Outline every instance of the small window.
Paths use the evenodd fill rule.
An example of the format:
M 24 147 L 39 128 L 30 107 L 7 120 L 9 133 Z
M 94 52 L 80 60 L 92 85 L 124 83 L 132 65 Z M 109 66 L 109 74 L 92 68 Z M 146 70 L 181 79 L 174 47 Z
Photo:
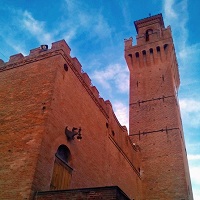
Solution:
M 146 37 L 146 41 L 149 41 L 149 35 L 153 33 L 153 30 L 152 29 L 148 29 L 146 32 L 145 37 Z
M 112 135 L 115 136 L 115 133 L 112 129 Z
M 153 49 L 151 47 L 149 51 L 150 51 L 150 54 L 153 54 Z
M 131 58 L 132 58 L 132 54 L 127 55 Z
M 142 52 L 143 55 L 146 55 L 146 51 L 144 49 Z
M 168 48 L 168 44 L 165 44 L 164 47 L 165 52 Z
M 139 58 L 139 52 L 136 52 L 135 54 L 136 58 Z
M 156 48 L 157 52 L 160 52 L 160 47 L 158 45 Z

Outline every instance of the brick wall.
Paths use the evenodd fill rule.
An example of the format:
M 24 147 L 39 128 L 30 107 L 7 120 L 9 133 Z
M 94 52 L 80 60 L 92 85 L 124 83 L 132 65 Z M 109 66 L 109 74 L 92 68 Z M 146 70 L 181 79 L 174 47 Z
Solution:
M 134 147 L 129 139 L 126 128 L 120 125 L 113 112 L 111 103 L 100 98 L 97 89 L 91 83 L 87 74 L 82 72 L 81 66 L 78 60 L 69 56 L 70 50 L 64 41 L 53 43 L 52 48 L 46 51 L 42 51 L 38 48 L 31 51 L 29 56 L 24 57 L 20 54 L 12 56 L 9 62 L 2 65 L 0 74 L 2 82 L 0 87 L 1 97 L 1 132 L 3 133 L 1 139 L 1 153 L 3 156 L 0 173 L 1 179 L 0 186 L 2 199 L 33 199 L 33 194 L 37 191 L 45 191 L 49 190 L 54 167 L 55 153 L 60 145 L 66 145 L 69 149 L 71 153 L 70 167 L 73 167 L 72 177 L 69 189 L 92 187 L 100 187 L 110 185 L 117 185 L 131 198 L 135 198 L 140 199 L 141 193 L 141 181 L 139 171 L 139 156 L 140 152 Z M 66 125 L 70 129 L 73 127 L 82 127 L 82 139 L 79 143 L 77 139 L 70 141 L 67 140 L 65 133 Z
M 60 198 L 58 199 L 60 200 L 86 200 L 84 199 L 93 200 L 130 200 L 123 192 L 121 189 L 115 186 L 111 187 L 107 187 L 93 188 L 79 189 L 69 190 L 49 192 L 39 192 L 35 195 L 35 199 L 40 200 L 51 200 Z
M 0 149 L 1 160 L 0 167 L 1 165 L 0 176 L 0 199 L 28 199 L 29 197 L 37 161 L 42 138 L 41 136 L 44 132 L 44 122 L 47 117 L 45 107 L 49 105 L 51 100 L 52 88 L 53 87 L 52 82 L 55 76 L 51 68 L 44 68 L 45 62 L 44 60 L 39 62 L 30 62 L 23 64 L 22 61 L 26 59 L 21 60 L 22 66 L 9 70 L 10 65 L 13 67 L 16 62 L 10 62 L 5 65 L 6 68 L 0 74 L 1 83 L 0 86 L 0 120 L 1 126 L 0 130 L 1 134 Z M 53 59 L 50 58 L 51 62 L 54 63 Z

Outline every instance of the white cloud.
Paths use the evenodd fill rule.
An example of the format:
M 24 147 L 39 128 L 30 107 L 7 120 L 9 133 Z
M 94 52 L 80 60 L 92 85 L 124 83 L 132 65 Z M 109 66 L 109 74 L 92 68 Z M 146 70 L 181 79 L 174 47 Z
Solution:
M 63 23 L 68 24 L 67 26 L 71 29 L 73 29 L 73 33 L 80 34 L 84 33 L 85 35 L 86 33 L 88 38 L 95 38 L 95 40 L 105 38 L 111 38 L 111 34 L 112 30 L 108 23 L 100 12 L 101 11 L 96 11 L 88 8 L 86 4 L 81 1 L 65 0 L 66 4 L 68 19 L 66 23 L 66 21 Z M 71 34 L 71 36 L 76 36 L 74 35 L 76 34 Z M 71 40 L 74 37 L 70 37 Z M 77 38 L 79 36 L 77 35 L 76 35 Z
M 97 20 L 94 21 L 96 21 L 94 26 L 94 30 L 97 35 L 99 35 L 100 38 L 106 38 L 111 36 L 111 29 L 108 24 L 104 19 L 102 15 L 99 15 Z
M 180 106 L 183 120 L 186 125 L 190 127 L 200 127 L 200 102 L 199 100 L 189 99 L 182 99 L 178 102 L 180 102 Z
M 177 15 L 173 8 L 172 8 L 175 2 L 173 1 L 175 0 L 165 0 L 164 3 L 164 11 L 167 17 L 168 16 L 170 18 L 177 18 Z
M 199 160 L 200 162 L 200 154 L 195 155 L 189 154 L 188 156 L 188 160 Z M 200 169 L 199 168 L 199 170 L 200 170 Z
M 172 28 L 172 32 L 174 36 L 175 45 L 177 50 L 177 54 L 178 60 L 180 56 L 180 62 L 184 61 L 185 62 L 187 58 L 188 60 L 188 54 L 185 54 L 184 51 L 185 49 L 189 49 L 189 45 L 187 44 L 188 36 L 187 24 L 188 20 L 187 1 L 188 0 L 175 1 L 177 0 L 165 0 L 163 6 L 164 14 L 165 18 L 165 22 L 166 24 L 170 24 Z
M 180 103 L 181 110 L 183 110 L 185 112 L 199 113 L 200 115 L 200 101 L 192 99 L 180 99 L 179 103 Z
M 77 30 L 74 26 L 73 28 L 72 28 L 66 32 L 63 36 L 63 37 L 65 40 L 65 41 L 69 42 L 73 39 L 76 34 Z
M 197 44 L 189 45 L 185 46 L 185 48 L 180 49 L 179 53 L 179 57 L 182 62 L 183 66 L 188 67 L 186 68 L 190 68 L 194 65 L 200 61 L 200 56 L 199 58 L 200 50 L 200 45 L 199 43 L 195 43 Z
M 25 29 L 29 31 L 32 35 L 36 37 L 36 38 L 40 43 L 41 44 L 50 44 L 54 41 L 53 36 L 52 34 L 48 33 L 45 29 L 45 23 L 41 21 L 39 21 L 35 19 L 34 18 L 30 12 L 26 11 L 24 11 L 22 15 L 22 19 L 21 21 L 24 28 Z
M 104 89 L 108 89 L 108 90 L 112 91 L 112 89 L 116 89 L 121 93 L 128 93 L 129 85 L 129 73 L 127 67 L 123 66 L 119 64 L 113 64 L 115 65 L 110 65 L 106 68 L 102 70 L 97 71 L 97 70 L 91 75 L 92 79 L 96 81 L 104 87 Z
M 191 45 L 188 41 L 190 38 L 189 39 L 188 23 L 189 19 L 188 6 L 188 0 L 183 0 L 179 1 L 175 0 L 165 0 L 163 6 L 165 22 L 165 24 L 169 25 L 170 24 L 171 25 L 177 54 L 178 62 L 181 67 L 180 68 L 181 72 L 185 75 L 187 74 L 188 70 L 191 70 L 200 60 L 199 53 L 200 55 L 200 43 L 196 43 Z
M 200 190 L 198 189 L 193 189 L 193 194 L 194 200 L 200 200 Z
M 21 54 L 26 55 L 27 53 L 25 50 L 25 44 L 23 42 L 19 42 L 15 40 L 10 36 L 6 35 L 8 36 L 6 37 L 3 35 L 1 36 L 7 44 L 8 45 L 18 53 L 23 53 Z
M 127 128 L 128 130 L 129 128 L 129 117 L 128 112 L 129 114 L 129 109 L 127 105 L 126 105 L 121 102 L 117 101 L 113 104 L 113 108 L 115 113 L 117 117 L 117 118 L 121 124 L 121 125 L 125 125 Z
M 192 180 L 193 184 L 198 185 L 199 185 L 199 189 L 200 187 L 200 175 L 199 170 L 200 172 L 200 166 L 194 166 L 196 167 L 190 166 L 190 176 Z

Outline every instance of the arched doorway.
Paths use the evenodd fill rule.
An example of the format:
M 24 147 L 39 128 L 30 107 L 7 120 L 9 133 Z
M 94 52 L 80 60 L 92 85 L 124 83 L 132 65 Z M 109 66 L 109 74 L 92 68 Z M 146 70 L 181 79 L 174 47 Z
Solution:
M 55 155 L 55 159 L 53 173 L 50 188 L 50 190 L 62 190 L 67 189 L 69 188 L 72 174 L 72 170 L 73 170 L 69 165 L 71 159 L 71 155 L 70 151 L 67 146 L 63 145 L 60 145 Z

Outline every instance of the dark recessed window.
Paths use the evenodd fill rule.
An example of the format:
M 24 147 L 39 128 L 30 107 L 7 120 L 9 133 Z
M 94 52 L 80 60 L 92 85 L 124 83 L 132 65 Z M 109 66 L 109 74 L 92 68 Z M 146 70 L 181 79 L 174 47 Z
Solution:
M 112 135 L 115 136 L 115 133 L 112 129 Z
M 146 55 L 146 51 L 144 49 L 142 52 L 143 55 Z
M 149 41 L 149 35 L 153 33 L 153 30 L 152 29 L 148 29 L 145 34 L 145 37 L 146 41 Z
M 164 46 L 164 50 L 167 50 L 168 46 L 168 44 L 165 44 Z
M 136 52 L 135 54 L 136 58 L 139 58 L 139 52 Z
M 152 55 L 153 53 L 153 49 L 151 47 L 150 50 L 149 50 Z
M 156 48 L 157 52 L 160 52 L 160 47 L 158 45 Z
M 67 71 L 68 71 L 68 67 L 67 64 L 64 64 L 64 70 Z
M 132 54 L 127 55 L 131 58 L 132 58 Z
M 57 151 L 56 156 L 62 160 L 63 161 L 67 163 L 69 162 L 70 158 L 70 152 L 68 148 L 64 145 L 60 145 Z

